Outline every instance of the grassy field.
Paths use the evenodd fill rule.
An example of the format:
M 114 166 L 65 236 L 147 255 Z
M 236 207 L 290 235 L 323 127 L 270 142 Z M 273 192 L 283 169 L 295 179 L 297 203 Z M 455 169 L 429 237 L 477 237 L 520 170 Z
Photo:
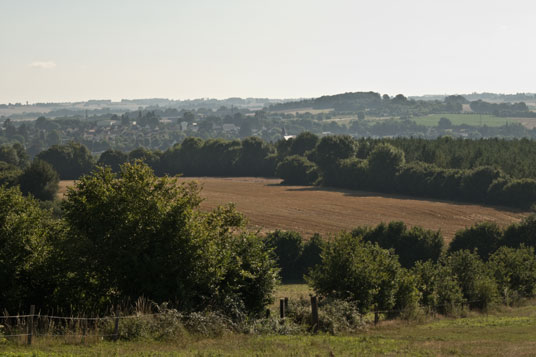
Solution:
M 154 341 L 71 343 L 66 343 L 63 337 L 55 340 L 49 337 L 37 338 L 31 347 L 11 342 L 0 344 L 0 356 L 37 356 L 212 356 L 238 355 L 243 356 L 346 356 L 369 355 L 414 355 L 418 356 L 457 355 L 534 356 L 536 352 L 536 305 L 515 308 L 503 308 L 488 315 L 472 313 L 467 317 L 455 319 L 451 318 L 430 318 L 423 322 L 411 322 L 396 320 L 382 322 L 376 327 L 372 326 L 356 334 L 335 336 L 322 334 L 318 335 L 264 335 L 230 334 L 217 338 L 186 337 L 175 341 Z
M 485 125 L 489 127 L 496 127 L 505 125 L 507 123 L 517 122 L 517 118 L 507 118 L 490 115 L 484 115 L 467 113 L 465 114 L 433 114 L 425 116 L 412 118 L 417 124 L 427 126 L 437 126 L 440 118 L 444 117 L 449 119 L 453 125 L 460 125 L 464 124 L 472 126 L 481 126 Z
M 481 221 L 491 221 L 503 226 L 516 222 L 525 217 L 528 213 L 493 207 L 413 198 L 404 196 L 306 186 L 288 186 L 280 185 L 281 179 L 248 178 L 194 178 L 204 186 L 200 195 L 205 199 L 201 205 L 202 209 L 212 209 L 217 206 L 233 202 L 239 211 L 245 214 L 249 221 L 249 227 L 254 230 L 269 231 L 277 229 L 298 231 L 307 237 L 315 233 L 330 234 L 345 230 L 350 230 L 361 225 L 373 225 L 394 220 L 402 221 L 411 226 L 418 225 L 428 229 L 441 230 L 447 242 L 454 236 L 455 232 Z M 60 185 L 60 197 L 65 191 L 67 186 L 72 185 L 72 181 L 62 181 Z

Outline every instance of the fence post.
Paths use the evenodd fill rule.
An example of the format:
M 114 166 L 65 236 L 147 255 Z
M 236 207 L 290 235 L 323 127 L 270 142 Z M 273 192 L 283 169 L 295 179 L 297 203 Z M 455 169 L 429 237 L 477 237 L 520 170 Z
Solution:
M 85 343 L 86 339 L 87 327 L 88 322 L 86 318 L 85 317 L 82 321 L 82 343 Z
M 114 336 L 113 338 L 115 342 L 116 341 L 117 341 L 119 337 L 119 305 L 116 305 L 115 316 L 115 317 Z
M 32 344 L 32 339 L 34 326 L 33 322 L 35 311 L 35 305 L 31 305 L 30 308 L 28 324 L 28 327 L 27 344 L 30 345 Z
M 318 305 L 317 296 L 311 296 L 311 302 L 312 322 L 312 326 L 313 332 L 316 332 L 318 328 L 319 317 L 318 316 Z
M 287 297 L 284 298 L 285 312 L 288 313 L 289 298 Z
M 281 298 L 280 301 L 280 318 L 283 319 L 285 318 L 285 310 L 284 299 Z

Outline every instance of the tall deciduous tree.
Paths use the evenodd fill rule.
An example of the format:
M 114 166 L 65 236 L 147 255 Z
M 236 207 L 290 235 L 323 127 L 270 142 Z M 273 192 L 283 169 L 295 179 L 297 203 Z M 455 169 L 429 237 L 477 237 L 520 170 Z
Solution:
M 115 174 L 108 168 L 98 168 L 93 174 L 83 177 L 68 193 L 64 206 L 65 218 L 71 229 L 70 244 L 73 248 L 76 260 L 72 262 L 72 274 L 79 297 L 89 304 L 111 303 L 123 298 L 135 299 L 144 296 L 155 301 L 175 301 L 182 309 L 196 309 L 209 307 L 224 308 L 230 303 L 252 313 L 258 313 L 269 303 L 276 279 L 275 263 L 271 259 L 261 240 L 247 234 L 237 235 L 233 232 L 242 226 L 243 218 L 231 206 L 218 208 L 212 212 L 204 213 L 197 209 L 201 200 L 198 186 L 194 183 L 178 183 L 176 179 L 165 177 L 157 178 L 148 166 L 138 161 L 123 165 L 119 175 Z

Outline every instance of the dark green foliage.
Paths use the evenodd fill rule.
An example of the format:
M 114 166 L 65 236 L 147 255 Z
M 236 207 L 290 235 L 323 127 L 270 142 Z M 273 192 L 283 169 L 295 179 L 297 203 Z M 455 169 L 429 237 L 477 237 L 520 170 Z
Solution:
M 48 212 L 40 209 L 37 201 L 32 198 L 24 197 L 18 188 L 8 188 L 0 185 L 0 306 L 5 310 L 14 312 L 23 311 L 31 304 L 38 304 L 38 306 L 45 306 L 45 300 L 52 291 L 49 286 L 50 280 L 49 271 L 47 267 L 51 252 L 51 238 L 55 236 L 53 225 Z
M 411 267 L 418 261 L 425 261 L 429 260 L 436 262 L 442 253 L 443 245 L 443 239 L 440 233 L 418 227 L 409 228 L 402 222 L 391 222 L 387 225 L 382 223 L 372 229 L 363 227 L 357 228 L 352 231 L 353 237 L 360 237 L 365 241 L 376 243 L 381 247 L 387 249 L 393 249 L 398 256 L 402 266 L 407 268 Z
M 150 168 L 138 162 L 122 166 L 120 176 L 100 167 L 92 174 L 81 178 L 73 189 L 69 189 L 64 206 L 65 219 L 70 228 L 69 238 L 66 243 L 72 256 L 65 263 L 69 272 L 64 293 L 74 308 L 104 308 L 120 299 L 136 300 L 140 295 L 157 302 L 174 301 L 181 309 L 194 310 L 210 307 L 227 310 L 231 308 L 248 313 L 259 313 L 268 302 L 276 280 L 276 272 L 268 251 L 259 240 L 245 234 L 237 238 L 233 231 L 242 225 L 242 217 L 231 207 L 221 207 L 209 213 L 203 213 L 198 210 L 200 199 L 196 184 L 178 184 L 176 179 L 155 177 Z
M 464 198 L 467 200 L 481 202 L 485 202 L 487 198 L 488 189 L 493 182 L 499 178 L 504 177 L 504 173 L 500 170 L 489 166 L 482 166 L 469 171 L 463 177 L 461 190 Z
M 9 187 L 16 185 L 19 177 L 22 173 L 21 169 L 13 165 L 11 165 L 5 162 L 0 161 L 0 185 L 6 185 Z
M 295 281 L 302 280 L 303 273 L 303 269 L 299 266 L 300 258 L 304 249 L 303 242 L 301 235 L 297 232 L 277 230 L 266 235 L 265 240 L 266 246 L 272 249 L 280 269 L 280 274 L 283 282 Z
M 38 159 L 35 159 L 30 166 L 25 169 L 18 179 L 21 191 L 26 195 L 31 194 L 35 197 L 41 200 L 51 200 L 55 199 L 59 186 L 59 175 L 49 163 Z
M 448 249 L 449 253 L 461 250 L 467 250 L 472 251 L 476 250 L 482 260 L 487 260 L 490 254 L 492 254 L 501 244 L 502 232 L 496 223 L 488 222 L 484 222 L 475 225 L 467 229 L 461 230 L 456 233 Z
M 497 283 L 499 292 L 506 304 L 508 304 L 522 297 L 529 298 L 536 296 L 536 255 L 533 247 L 523 247 L 517 248 L 501 247 L 489 257 L 488 265 L 494 278 Z
M 283 184 L 296 185 L 309 185 L 314 184 L 318 177 L 316 165 L 305 158 L 305 157 L 296 155 L 292 156 L 288 156 L 276 166 L 276 175 L 283 179 Z
M 77 179 L 81 176 L 90 172 L 93 168 L 95 164 L 95 161 L 88 149 L 79 143 L 72 142 L 65 145 L 55 145 L 48 149 L 40 153 L 37 157 L 42 160 L 47 162 L 53 166 L 60 176 L 60 179 L 65 180 L 70 180 Z
M 321 172 L 324 184 L 331 185 L 336 182 L 336 178 L 338 174 L 335 169 L 336 169 L 338 160 L 347 159 L 352 157 L 355 155 L 357 147 L 357 143 L 349 136 L 342 135 L 338 136 L 329 135 L 331 136 L 326 136 L 321 139 L 315 149 L 310 155 L 310 159 L 317 164 Z
M 501 245 L 507 246 L 509 247 L 518 248 L 522 245 L 532 247 L 536 247 L 536 215 L 531 215 L 519 223 L 510 225 L 505 229 Z
M 488 308 L 491 303 L 495 302 L 498 295 L 497 284 L 493 278 L 488 268 L 476 253 L 465 250 L 461 250 L 453 253 L 446 257 L 443 263 L 453 276 L 455 276 L 461 289 L 463 296 L 469 307 L 474 308 L 484 309 Z
M 372 186 L 377 189 L 389 192 L 394 190 L 394 177 L 399 168 L 405 163 L 404 152 L 401 150 L 389 144 L 380 144 L 375 147 L 367 158 L 368 162 L 369 170 L 371 177 Z
M 321 263 L 321 253 L 326 243 L 319 234 L 314 234 L 309 240 L 305 242 L 302 253 L 298 261 L 298 266 L 301 271 L 301 277 L 308 273 L 310 269 Z
M 340 234 L 327 243 L 322 254 L 322 264 L 315 267 L 308 276 L 308 282 L 318 294 L 337 299 L 348 299 L 355 303 L 359 311 L 363 313 L 373 309 L 388 310 L 393 308 L 396 303 L 396 295 L 398 287 L 398 282 L 401 272 L 401 268 L 396 255 L 389 251 L 369 242 L 365 242 L 348 234 Z
M 290 151 L 289 155 L 305 155 L 309 151 L 314 150 L 319 141 L 319 137 L 316 135 L 309 132 L 302 132 L 293 139 L 290 139 Z
M 107 150 L 100 155 L 97 165 L 102 166 L 109 166 L 113 172 L 119 172 L 121 165 L 128 161 L 128 155 L 120 151 L 116 150 Z
M 416 280 L 416 286 L 420 293 L 420 304 L 430 310 L 449 315 L 456 314 L 461 310 L 464 300 L 463 293 L 456 276 L 452 274 L 452 269 L 444 264 L 444 262 L 434 263 L 430 261 L 424 262 L 417 262 L 411 271 Z

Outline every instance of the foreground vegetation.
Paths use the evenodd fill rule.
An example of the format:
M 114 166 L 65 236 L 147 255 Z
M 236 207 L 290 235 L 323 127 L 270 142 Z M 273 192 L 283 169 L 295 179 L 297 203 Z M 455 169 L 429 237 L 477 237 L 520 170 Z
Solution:
M 32 346 L 27 346 L 13 342 L 0 344 L 0 356 L 52 356 L 56 357 L 77 356 L 205 356 L 238 355 L 279 356 L 298 355 L 303 356 L 332 355 L 390 355 L 394 354 L 427 356 L 432 355 L 509 355 L 524 356 L 533 355 L 536 344 L 534 337 L 536 333 L 536 307 L 532 305 L 514 308 L 502 308 L 487 315 L 472 313 L 463 318 L 428 318 L 424 320 L 411 322 L 399 320 L 382 323 L 375 327 L 369 327 L 358 332 L 335 336 L 326 334 L 312 335 L 308 334 L 290 335 L 281 335 L 267 334 L 259 335 L 228 333 L 218 337 L 212 337 L 189 335 L 176 340 L 164 341 L 145 340 L 110 342 L 103 341 L 99 342 L 91 341 L 86 343 L 74 342 L 66 344 L 64 338 L 38 337 Z

